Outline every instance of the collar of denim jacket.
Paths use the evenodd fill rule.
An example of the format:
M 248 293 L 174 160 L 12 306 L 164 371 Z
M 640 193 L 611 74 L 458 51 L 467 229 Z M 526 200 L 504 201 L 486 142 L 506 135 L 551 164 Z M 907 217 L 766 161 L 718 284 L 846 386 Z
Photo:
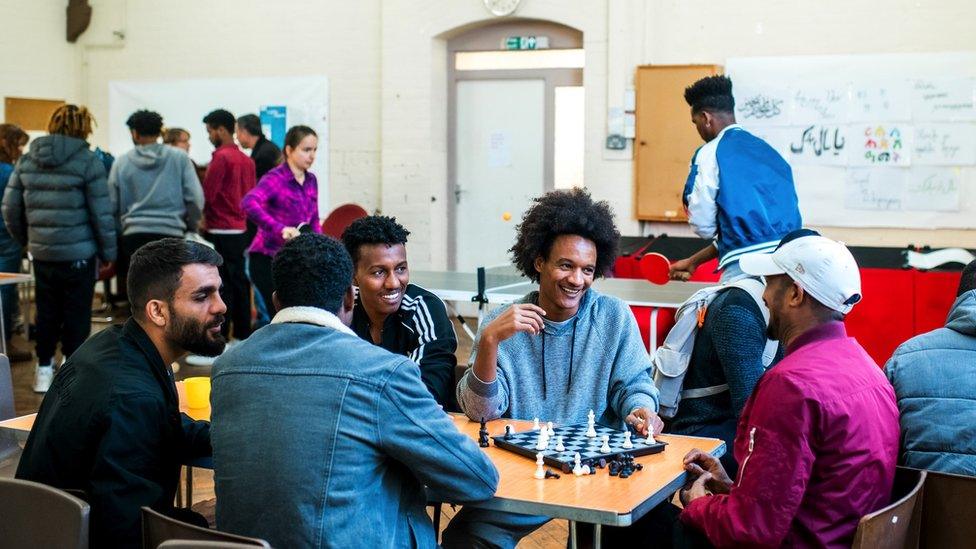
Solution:
M 298 306 L 285 308 L 279 311 L 274 317 L 271 322 L 272 324 L 287 323 L 307 323 L 334 329 L 349 335 L 356 335 L 349 327 L 342 323 L 340 319 L 334 314 L 318 307 Z

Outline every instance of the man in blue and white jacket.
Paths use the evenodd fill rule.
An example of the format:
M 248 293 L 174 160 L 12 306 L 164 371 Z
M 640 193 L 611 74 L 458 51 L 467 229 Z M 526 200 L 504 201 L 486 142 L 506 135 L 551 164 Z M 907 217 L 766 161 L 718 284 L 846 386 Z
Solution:
M 670 270 L 672 279 L 687 280 L 701 264 L 718 257 L 723 282 L 739 276 L 738 259 L 743 254 L 773 250 L 784 235 L 802 226 L 791 168 L 778 152 L 764 141 L 740 127 L 735 121 L 731 79 L 725 76 L 711 76 L 700 80 L 685 90 L 685 100 L 691 106 L 692 120 L 705 143 L 695 152 L 683 193 L 690 223 L 697 235 L 714 242 L 690 257 L 675 262 Z

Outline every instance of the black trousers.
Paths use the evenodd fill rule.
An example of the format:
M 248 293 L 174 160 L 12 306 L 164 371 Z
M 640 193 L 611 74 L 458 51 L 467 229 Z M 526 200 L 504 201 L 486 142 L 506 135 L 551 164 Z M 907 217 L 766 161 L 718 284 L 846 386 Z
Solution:
M 118 261 L 116 263 L 116 275 L 118 279 L 118 294 L 121 296 L 127 296 L 127 276 L 132 255 L 141 247 L 146 244 L 160 239 L 174 237 L 171 235 L 160 234 L 154 233 L 136 233 L 121 236 L 120 241 Z
M 272 294 L 274 289 L 271 264 L 273 258 L 264 254 L 251 252 L 249 255 L 249 264 L 251 280 L 255 288 L 256 294 L 255 299 L 261 298 L 270 319 L 275 316 L 275 309 L 272 302 Z
M 36 352 L 39 363 L 43 365 L 51 364 L 58 342 L 61 342 L 63 356 L 67 358 L 88 338 L 91 328 L 91 308 L 97 271 L 95 257 L 89 259 L 70 262 L 51 262 L 34 260 L 37 317 L 36 322 Z
M 251 292 L 250 283 L 247 277 L 245 267 L 245 252 L 249 242 L 246 234 L 216 234 L 207 232 L 202 236 L 215 245 L 215 249 L 223 257 L 223 264 L 219 269 L 223 286 L 221 292 L 221 296 L 227 307 L 226 319 L 221 330 L 226 338 L 231 334 L 231 324 L 233 328 L 233 337 L 242 340 L 247 338 L 251 332 Z

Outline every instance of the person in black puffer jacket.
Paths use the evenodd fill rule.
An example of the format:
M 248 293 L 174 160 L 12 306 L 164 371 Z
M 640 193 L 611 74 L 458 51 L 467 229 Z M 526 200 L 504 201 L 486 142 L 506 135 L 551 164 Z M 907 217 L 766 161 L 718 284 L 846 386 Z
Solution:
M 69 357 L 89 335 L 91 326 L 91 305 L 97 272 L 97 261 L 110 262 L 116 260 L 117 246 L 115 226 L 108 190 L 104 165 L 90 149 L 86 140 L 91 133 L 94 120 L 86 108 L 65 104 L 54 112 L 48 126 L 49 135 L 38 138 L 31 143 L 29 152 L 20 159 L 3 194 L 2 213 L 10 235 L 22 245 L 26 246 L 33 257 L 36 282 L 37 323 L 36 350 L 38 362 L 34 385 L 35 392 L 46 392 L 54 376 L 53 359 L 58 341 L 62 343 L 62 357 Z

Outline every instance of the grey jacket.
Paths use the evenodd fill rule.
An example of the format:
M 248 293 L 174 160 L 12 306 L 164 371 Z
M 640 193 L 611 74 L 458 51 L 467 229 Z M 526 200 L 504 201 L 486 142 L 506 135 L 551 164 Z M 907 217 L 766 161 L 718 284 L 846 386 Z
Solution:
M 114 213 L 121 225 L 121 234 L 151 233 L 182 237 L 186 231 L 195 232 L 201 218 L 203 203 L 203 191 L 191 161 L 185 152 L 167 145 L 156 143 L 137 146 L 116 160 L 109 174 L 108 183 Z
M 964 475 L 976 476 L 976 290 L 971 290 L 958 297 L 950 310 L 945 327 L 915 337 L 900 345 L 885 366 L 885 372 L 894 389 L 900 414 L 901 436 L 899 463 L 907 466 Z
M 46 135 L 33 141 L 28 152 L 17 163 L 3 196 L 2 213 L 10 235 L 22 245 L 26 245 L 35 259 L 46 261 L 77 261 L 97 255 L 102 261 L 115 261 L 117 251 L 116 232 L 103 164 L 88 147 L 87 141 L 62 135 Z
M 470 367 L 457 385 L 457 398 L 462 411 L 473 420 L 503 417 L 523 420 L 538 419 L 564 425 L 586 422 L 589 409 L 593 410 L 598 422 L 609 427 L 624 428 L 624 419 L 634 408 L 645 407 L 654 412 L 658 411 L 658 391 L 650 376 L 651 362 L 641 339 L 637 324 L 628 306 L 618 298 L 600 294 L 591 287 L 585 293 L 575 317 L 558 328 L 547 323 L 544 337 L 520 332 L 497 345 L 497 378 L 488 384 L 479 380 Z M 546 339 L 550 340 L 550 350 L 559 339 L 568 340 L 573 349 L 566 361 L 556 361 L 548 351 L 544 356 Z M 507 305 L 491 311 L 481 325 L 485 326 L 511 306 Z M 480 329 L 468 365 L 474 365 L 482 331 Z M 536 303 L 538 292 L 533 292 L 518 301 Z
M 419 367 L 405 356 L 395 355 L 356 336 L 331 313 L 312 307 L 293 307 L 280 310 L 272 322 L 221 356 L 213 366 L 211 432 L 214 459 L 217 527 L 223 531 L 266 539 L 273 547 L 294 548 L 405 547 L 435 548 L 435 533 L 425 510 L 425 485 L 444 501 L 462 504 L 491 498 L 497 486 L 499 473 L 471 438 L 459 432 L 422 383 Z

